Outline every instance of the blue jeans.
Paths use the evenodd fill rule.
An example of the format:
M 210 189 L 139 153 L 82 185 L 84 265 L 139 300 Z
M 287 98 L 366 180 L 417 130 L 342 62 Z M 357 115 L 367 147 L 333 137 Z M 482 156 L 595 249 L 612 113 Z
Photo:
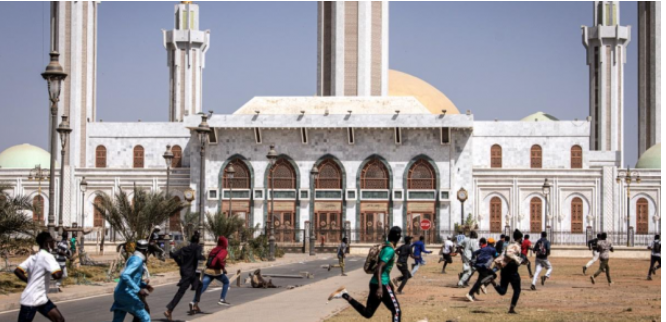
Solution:
M 150 315 L 145 309 L 143 309 L 134 312 L 130 312 L 130 314 L 135 315 L 133 316 L 142 322 L 150 322 L 151 320 Z M 128 312 L 121 310 L 114 310 L 113 313 L 113 322 L 123 322 L 125 319 L 126 315 Z
M 216 276 L 208 275 L 204 275 L 203 280 L 203 285 L 200 291 L 196 292 L 193 302 L 198 304 L 200 301 L 201 294 L 206 291 L 206 290 L 213 280 L 217 280 L 223 283 L 222 293 L 221 291 L 220 299 L 226 299 L 226 295 L 230 284 L 229 280 L 226 274 Z

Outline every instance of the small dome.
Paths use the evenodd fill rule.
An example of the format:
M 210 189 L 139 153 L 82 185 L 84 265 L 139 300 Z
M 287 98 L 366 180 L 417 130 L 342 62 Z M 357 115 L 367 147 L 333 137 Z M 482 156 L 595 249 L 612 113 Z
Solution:
M 636 168 L 647 169 L 661 169 L 661 143 L 658 143 L 653 146 L 644 152 L 636 164 Z
M 442 114 L 442 110 L 446 110 L 446 114 L 460 114 L 457 108 L 448 97 L 432 85 L 417 77 L 395 70 L 389 70 L 388 81 L 389 85 L 388 96 L 411 96 L 415 98 L 433 114 Z
M 0 153 L 0 168 L 7 169 L 31 169 L 38 165 L 43 169 L 47 169 L 50 168 L 50 154 L 42 148 L 27 144 L 21 144 L 9 148 Z
M 535 113 L 527 116 L 520 120 L 525 122 L 540 121 L 559 121 L 559 119 L 549 114 L 542 112 L 537 112 Z

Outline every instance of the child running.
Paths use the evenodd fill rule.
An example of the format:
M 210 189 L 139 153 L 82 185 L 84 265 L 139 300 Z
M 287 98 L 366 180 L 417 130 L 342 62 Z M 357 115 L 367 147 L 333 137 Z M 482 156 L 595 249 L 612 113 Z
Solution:
M 404 244 L 396 250 L 397 256 L 398 254 L 397 266 L 402 275 L 403 276 L 397 277 L 393 280 L 393 285 L 400 285 L 397 290 L 399 294 L 403 294 L 402 292 L 408 280 L 412 277 L 411 273 L 408 268 L 408 261 L 409 257 L 414 258 L 411 245 L 412 236 L 404 236 Z

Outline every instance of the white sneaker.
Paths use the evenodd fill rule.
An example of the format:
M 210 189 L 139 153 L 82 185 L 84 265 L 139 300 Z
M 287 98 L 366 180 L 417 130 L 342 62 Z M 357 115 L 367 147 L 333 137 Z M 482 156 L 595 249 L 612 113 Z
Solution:
M 343 298 L 343 295 L 348 293 L 345 287 L 343 286 L 341 286 L 341 287 L 329 295 L 328 300 L 329 301 L 333 299 L 339 299 Z
M 226 299 L 222 299 L 218 301 L 217 304 L 223 306 L 230 306 L 230 303 L 225 300 Z
M 467 299 L 471 302 L 474 302 L 474 297 L 472 295 L 468 294 L 466 295 Z

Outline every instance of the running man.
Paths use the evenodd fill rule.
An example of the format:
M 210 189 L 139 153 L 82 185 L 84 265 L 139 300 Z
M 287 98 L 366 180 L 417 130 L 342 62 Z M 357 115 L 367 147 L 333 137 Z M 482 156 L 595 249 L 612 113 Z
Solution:
M 495 276 L 494 272 L 490 269 L 496 254 L 496 249 L 488 244 L 487 243 L 485 238 L 481 238 L 479 242 L 480 244 L 480 250 L 475 251 L 473 255 L 476 259 L 474 266 L 478 273 L 478 278 L 476 282 L 470 290 L 466 297 L 470 302 L 474 302 L 476 299 L 474 296 L 475 293 L 478 293 L 479 289 L 483 290 L 486 294 L 485 288 L 481 288 L 483 284 L 482 283 L 487 281 L 486 278 L 490 276 Z
M 393 280 L 393 285 L 400 285 L 397 290 L 399 294 L 403 294 L 402 292 L 407 282 L 412 276 L 409 270 L 408 265 L 408 261 L 409 257 L 414 258 L 411 245 L 412 236 L 404 236 L 404 244 L 400 247 L 395 250 L 398 256 L 397 264 L 396 265 L 403 276 L 397 277 Z
M 452 253 L 454 253 L 454 247 L 455 247 L 451 236 L 447 236 L 447 237 L 441 249 L 442 258 L 439 260 L 444 262 L 442 269 L 442 274 L 446 274 L 446 269 L 447 265 L 453 263 L 452 257 Z
M 523 240 L 521 244 L 521 257 L 523 261 L 521 265 L 526 265 L 528 269 L 529 277 L 533 279 L 533 275 L 531 267 L 531 263 L 528 257 L 529 252 L 532 248 L 532 244 L 529 240 L 529 235 L 525 235 Z
M 600 235 L 601 234 L 597 234 L 597 238 L 589 240 L 587 243 L 588 249 L 592 251 L 593 257 L 584 267 L 583 265 L 583 274 L 586 275 L 586 273 L 587 269 L 593 265 L 599 258 L 599 253 L 597 250 L 597 245 Z
M 111 308 L 113 314 L 113 322 L 124 322 L 127 313 L 134 315 L 134 321 L 147 322 L 151 321 L 150 315 L 147 310 L 143 300 L 154 289 L 150 286 L 142 281 L 145 270 L 145 265 L 148 249 L 148 242 L 145 240 L 139 240 L 136 244 L 136 248 L 134 254 L 128 259 L 125 267 L 120 276 L 120 280 L 114 291 L 114 302 Z
M 612 284 L 610 275 L 610 271 L 608 263 L 609 261 L 610 252 L 614 252 L 611 242 L 607 240 L 607 233 L 603 232 L 601 235 L 597 244 L 597 249 L 599 253 L 600 265 L 598 271 L 594 275 L 590 277 L 592 284 L 596 284 L 595 278 L 603 272 L 605 272 L 609 286 L 609 288 Z
M 328 300 L 341 298 L 346 300 L 359 314 L 368 319 L 372 317 L 381 303 L 392 313 L 392 322 L 400 322 L 402 314 L 396 295 L 390 279 L 390 275 L 395 259 L 395 247 L 401 238 L 401 227 L 395 226 L 391 228 L 384 246 L 379 255 L 379 262 L 375 273 L 370 281 L 369 288 L 370 290 L 365 307 L 350 296 L 344 286 L 335 291 L 329 296 Z
M 510 308 L 508 313 L 512 314 L 516 314 L 515 308 L 519 299 L 521 291 L 521 279 L 518 270 L 523 258 L 520 258 L 522 233 L 517 228 L 513 234 L 514 242 L 509 244 L 506 248 L 505 254 L 498 257 L 495 261 L 496 265 L 502 268 L 500 275 L 501 278 L 499 286 L 491 277 L 486 278 L 489 283 L 493 285 L 498 294 L 505 295 L 508 291 L 509 284 L 513 291 Z
M 548 260 L 551 250 L 550 243 L 547 239 L 547 232 L 541 232 L 541 238 L 536 243 L 533 250 L 536 254 L 536 271 L 533 277 L 531 288 L 531 290 L 536 291 L 536 284 L 539 278 L 542 269 L 547 269 L 545 276 L 541 277 L 541 286 L 545 285 L 545 281 L 550 278 L 552 271 L 552 266 Z
M 167 310 L 164 314 L 168 321 L 172 321 L 172 313 L 190 286 L 197 291 L 201 285 L 196 273 L 198 265 L 198 261 L 205 259 L 202 254 L 202 246 L 199 244 L 200 238 L 199 232 L 195 232 L 190 241 L 189 245 L 178 250 L 172 256 L 180 268 L 180 274 L 181 278 L 178 284 L 178 290 L 173 299 L 167 304 Z
M 647 248 L 651 250 L 651 256 L 650 267 L 648 273 L 647 280 L 652 280 L 652 274 L 655 274 L 657 269 L 661 268 L 660 253 L 660 246 L 661 248 L 660 239 L 660 235 L 655 235 L 654 241 L 651 244 L 651 245 Z M 658 261 L 659 265 L 655 268 L 653 264 L 657 263 Z
M 421 266 L 426 264 L 425 260 L 421 257 L 423 253 L 428 254 L 432 253 L 432 251 L 427 251 L 424 244 L 425 236 L 419 236 L 419 240 L 412 245 L 413 249 L 413 254 L 414 262 L 411 273 L 413 277 Z
M 20 310 L 18 318 L 18 322 L 32 322 L 37 312 L 53 322 L 64 322 L 65 320 L 58 309 L 47 296 L 47 292 L 49 287 L 50 277 L 60 281 L 63 274 L 56 260 L 49 250 L 54 248 L 54 241 L 51 235 L 47 232 L 42 232 L 36 237 L 36 241 L 40 249 L 36 254 L 32 255 L 22 263 L 14 270 L 14 274 L 21 280 L 27 284 L 21 295 L 20 302 Z
M 230 283 L 227 276 L 226 263 L 226 259 L 228 255 L 228 241 L 223 235 L 218 238 L 217 246 L 210 251 L 204 272 L 202 287 L 197 289 L 193 302 L 190 303 L 190 310 L 191 314 L 202 312 L 198 306 L 202 292 L 205 292 L 208 287 L 213 280 L 219 280 L 223 285 L 218 304 L 222 306 L 228 306 L 231 304 L 226 301 L 226 296 Z
M 458 287 L 460 288 L 468 286 L 468 281 L 474 271 L 470 263 L 472 259 L 472 253 L 479 249 L 478 235 L 476 231 L 471 231 L 469 237 L 467 237 L 461 242 L 459 247 L 462 249 L 461 256 L 463 264 L 463 271 L 459 274 L 459 278 Z

